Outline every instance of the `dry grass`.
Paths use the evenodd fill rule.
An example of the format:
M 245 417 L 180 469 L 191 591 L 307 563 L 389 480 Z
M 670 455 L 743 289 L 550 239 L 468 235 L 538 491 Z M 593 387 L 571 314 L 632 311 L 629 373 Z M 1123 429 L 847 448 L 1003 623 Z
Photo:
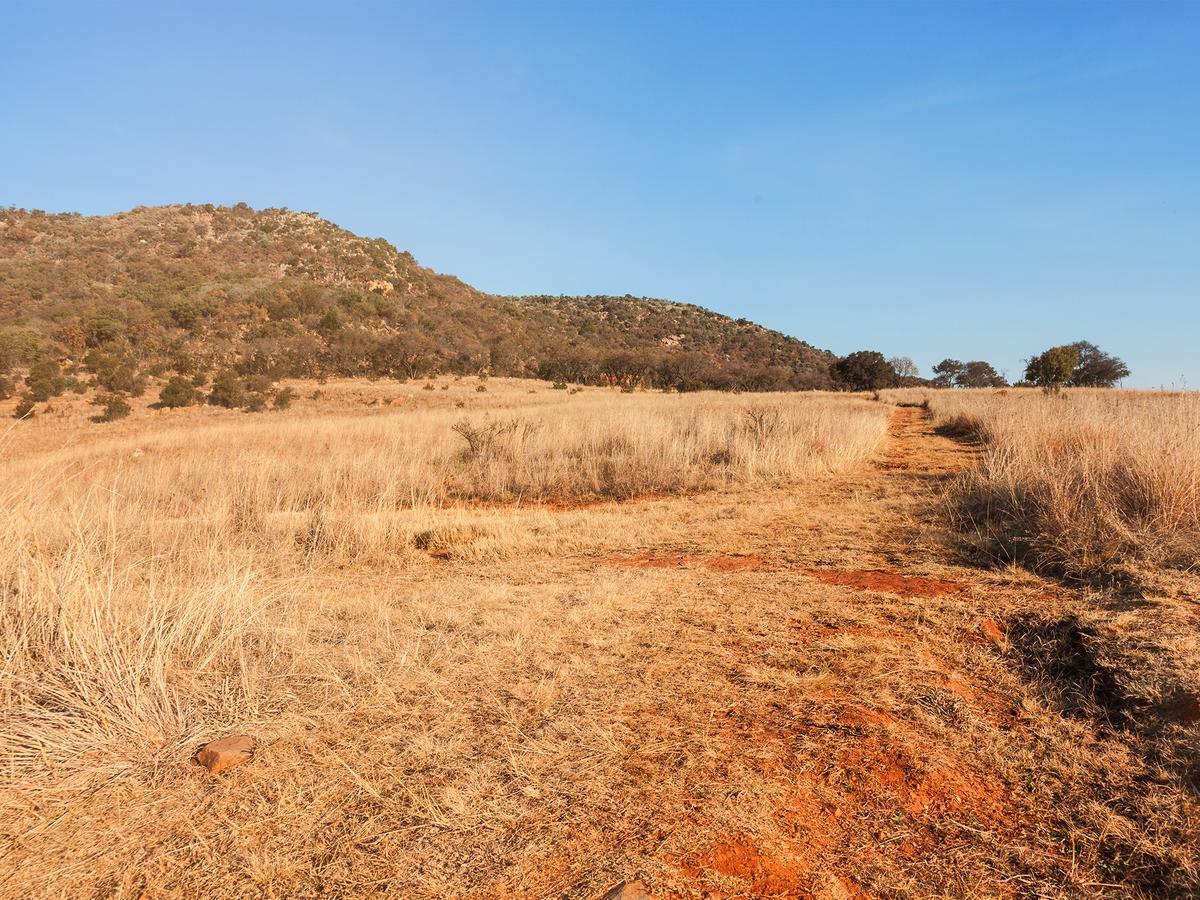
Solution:
M 1055 630 L 1013 615 L 1058 604 L 1029 572 L 968 570 L 940 556 L 926 489 L 973 457 L 963 446 L 931 434 L 919 410 L 902 410 L 884 443 L 890 406 L 851 396 L 676 396 L 591 390 L 576 395 L 495 378 L 478 394 L 474 382 L 440 381 L 437 390 L 362 382 L 304 386 L 294 409 L 261 417 L 204 408 L 169 414 L 140 409 L 120 424 L 91 426 L 85 402 L 13 428 L 2 447 L 0 540 L 0 896 L 209 896 L 598 897 L 621 879 L 644 878 L 656 896 L 857 896 L 1102 895 L 1149 897 L 1198 884 L 1191 838 L 1196 820 L 1174 756 L 1149 757 L 1125 732 L 1114 736 L 1089 678 L 1109 671 L 1122 704 L 1130 690 L 1118 661 L 1085 647 L 1075 674 L 1042 665 L 1042 645 L 1083 636 L 1108 649 L 1107 625 L 1065 607 L 1052 613 L 1082 624 Z M 262 746 L 254 761 L 214 777 L 187 761 L 200 742 L 234 732 L 252 733 Z M 1188 695 L 1198 649 L 1173 607 L 1159 630 L 1177 635 L 1171 685 L 1145 684 L 1146 704 Z M 506 424 L 473 452 L 453 427 L 464 419 L 474 428 Z M 1160 746 L 1173 753 L 1193 733 L 1177 722 Z M 986 624 L 1010 634 L 1012 650 L 996 645 Z
M 414 692 L 454 690 L 437 675 L 441 655 L 461 653 L 439 622 L 472 627 L 475 590 L 440 584 L 415 614 L 434 632 L 423 647 L 413 609 L 342 597 L 340 587 L 373 572 L 420 583 L 434 575 L 435 556 L 478 562 L 560 556 L 608 538 L 606 518 L 583 509 L 557 514 L 553 508 L 646 495 L 677 495 L 770 483 L 784 485 L 858 465 L 876 450 L 886 431 L 885 410 L 862 400 L 799 395 L 755 399 L 711 394 L 675 396 L 594 391 L 548 403 L 517 382 L 490 387 L 491 407 L 373 409 L 371 416 L 325 407 L 267 416 L 153 413 L 145 410 L 112 432 L 49 419 L 15 426 L 5 438 L 0 537 L 0 819 L 26 839 L 97 791 L 149 790 L 178 778 L 179 762 L 204 738 L 247 727 L 268 740 L 306 715 L 328 721 Z M 502 634 L 459 675 L 475 681 L 496 655 L 515 659 L 529 639 L 552 646 L 575 637 L 513 620 L 504 592 Z M 462 824 L 484 813 L 471 802 L 411 798 L 434 820 Z M 430 740 L 451 740 L 444 726 Z
M 1200 394 L 1070 390 L 1052 396 L 1036 390 L 946 391 L 926 393 L 937 422 L 948 433 L 986 445 L 978 466 L 964 473 L 953 494 L 962 520 L 1003 560 L 1029 563 L 1041 569 L 1079 579 L 1128 573 L 1133 565 L 1189 569 L 1200 565 Z

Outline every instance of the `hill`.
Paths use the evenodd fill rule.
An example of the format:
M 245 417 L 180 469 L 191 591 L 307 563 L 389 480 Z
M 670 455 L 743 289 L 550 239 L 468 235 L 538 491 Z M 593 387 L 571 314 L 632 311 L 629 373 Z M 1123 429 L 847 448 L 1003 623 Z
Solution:
M 28 366 L 46 357 L 80 364 L 93 350 L 153 375 L 207 376 L 229 367 L 246 376 L 291 377 L 358 375 L 410 378 L 434 373 L 524 375 L 591 383 L 637 383 L 658 387 L 763 390 L 827 387 L 832 355 L 786 335 L 692 305 L 633 297 L 503 297 L 482 292 L 456 278 L 434 272 L 381 238 L 362 238 L 312 214 L 281 209 L 254 210 L 241 203 L 235 207 L 193 206 L 141 207 L 115 215 L 89 217 L 12 209 L 0 210 L 0 368 Z

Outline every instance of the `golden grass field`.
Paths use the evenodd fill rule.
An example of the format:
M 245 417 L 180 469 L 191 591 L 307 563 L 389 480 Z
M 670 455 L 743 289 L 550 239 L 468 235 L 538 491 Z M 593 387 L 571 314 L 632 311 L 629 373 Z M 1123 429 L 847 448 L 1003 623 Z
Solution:
M 532 381 L 435 379 L 432 384 L 354 381 L 299 384 L 292 409 L 257 415 L 201 407 L 166 413 L 141 403 L 129 419 L 98 426 L 85 399 L 65 398 L 0 437 L 0 611 L 0 895 L 7 897 L 600 897 L 621 885 L 657 897 L 1184 896 L 1197 888 L 1198 784 L 1198 403 L 1193 396 L 1118 392 L 886 392 L 882 395 L 566 392 Z M 203 742 L 239 732 L 256 738 L 254 759 L 214 776 L 190 760 Z

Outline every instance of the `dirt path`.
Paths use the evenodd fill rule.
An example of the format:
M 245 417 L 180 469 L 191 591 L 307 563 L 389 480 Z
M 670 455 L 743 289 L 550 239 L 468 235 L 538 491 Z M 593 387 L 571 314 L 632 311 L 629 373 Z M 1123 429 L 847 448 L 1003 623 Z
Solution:
M 744 690 L 720 715 L 724 724 L 713 738 L 726 767 L 743 773 L 734 790 L 768 796 L 772 778 L 781 788 L 764 812 L 730 817 L 708 811 L 701 846 L 674 858 L 687 880 L 657 877 L 682 895 L 795 897 L 1101 895 L 1107 890 L 1089 874 L 1100 871 L 1133 894 L 1170 894 L 1189 882 L 1188 847 L 1196 847 L 1195 812 L 1154 812 L 1180 803 L 1178 781 L 1160 774 L 1162 754 L 1131 733 L 1114 733 L 1103 698 L 1077 709 L 1062 700 L 1112 679 L 1098 658 L 1099 632 L 1081 621 L 1097 621 L 1097 599 L 1018 569 L 984 569 L 964 564 L 956 536 L 947 533 L 942 507 L 949 480 L 970 465 L 980 450 L 937 434 L 923 408 L 899 407 L 892 414 L 886 447 L 875 464 L 819 484 L 787 511 L 752 522 L 743 539 L 752 549 L 736 557 L 770 573 L 743 601 L 788 615 L 787 642 L 760 622 L 753 640 L 733 641 L 732 665 L 773 691 Z M 695 553 L 677 563 L 719 569 L 720 558 Z M 1151 804 L 1136 795 L 1142 789 L 1156 795 Z

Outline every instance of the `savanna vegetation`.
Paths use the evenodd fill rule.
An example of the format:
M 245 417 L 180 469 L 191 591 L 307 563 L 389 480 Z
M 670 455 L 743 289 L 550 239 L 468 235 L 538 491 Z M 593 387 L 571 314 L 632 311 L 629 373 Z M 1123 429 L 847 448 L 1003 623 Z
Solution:
M 102 219 L 0 211 L 0 598 L 0 896 L 639 896 L 930 896 L 1193 896 L 1199 889 L 1195 749 L 1200 710 L 1194 604 L 1200 548 L 1200 407 L 1193 395 L 1103 390 L 1130 374 L 1123 361 L 1082 340 L 1031 356 L 1019 388 L 987 361 L 944 359 L 925 380 L 913 360 L 865 349 L 840 358 L 769 330 L 686 305 L 624 297 L 495 297 L 423 268 L 384 241 L 360 239 L 310 214 L 203 206 L 141 209 Z M 196 751 L 222 736 L 248 743 L 237 767 L 213 775 Z
M 1189 398 L 1086 390 L 740 394 L 583 387 L 501 378 L 287 380 L 272 387 L 266 416 L 244 416 L 247 385 L 218 373 L 200 392 L 190 377 L 150 378 L 142 396 L 60 394 L 0 439 L 0 584 L 6 590 L 0 632 L 0 895 L 512 895 L 600 896 L 623 882 L 643 881 L 651 893 L 850 896 L 854 891 L 962 894 L 961 885 L 1022 883 L 1036 896 L 1100 896 L 1106 883 L 1135 898 L 1188 892 L 1200 881 L 1191 849 L 1197 813 L 1185 786 L 1195 650 L 1170 595 L 1113 623 L 1096 596 L 1069 586 L 1117 561 L 1194 584 L 1183 492 L 1197 456 Z M 252 735 L 255 749 L 241 765 L 215 776 L 191 761 L 200 745 L 225 735 Z M 1135 422 L 1175 455 L 1148 462 Z M 1119 534 L 1105 527 L 1142 502 Z

